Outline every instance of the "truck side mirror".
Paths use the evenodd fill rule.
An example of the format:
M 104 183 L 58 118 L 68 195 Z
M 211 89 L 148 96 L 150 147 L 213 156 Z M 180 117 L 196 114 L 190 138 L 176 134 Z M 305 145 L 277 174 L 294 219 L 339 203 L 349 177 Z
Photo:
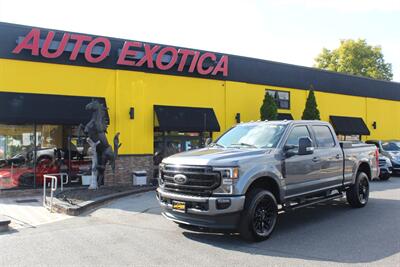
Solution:
M 312 140 L 308 137 L 302 137 L 300 138 L 299 139 L 299 144 L 298 155 L 304 155 L 313 154 L 314 150 L 314 148 L 312 144 Z
M 211 138 L 207 138 L 205 142 L 205 146 L 209 146 L 212 142 L 212 139 Z

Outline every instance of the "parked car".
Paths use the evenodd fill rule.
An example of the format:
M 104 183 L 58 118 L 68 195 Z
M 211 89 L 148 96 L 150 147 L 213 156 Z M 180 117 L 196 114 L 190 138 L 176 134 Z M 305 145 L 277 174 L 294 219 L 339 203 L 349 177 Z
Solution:
M 239 232 L 244 239 L 260 241 L 268 238 L 274 230 L 277 221 L 278 211 L 289 211 L 321 202 L 343 197 L 344 192 L 351 207 L 361 208 L 367 204 L 369 196 L 369 181 L 379 176 L 378 151 L 375 146 L 363 143 L 355 144 L 344 142 L 340 144 L 330 124 L 322 121 L 271 121 L 239 124 L 229 130 L 206 148 L 184 152 L 165 158 L 160 166 L 159 183 L 156 194 L 164 217 L 183 226 L 206 228 L 227 229 Z
M 394 172 L 399 173 L 400 171 L 400 141 L 396 140 L 386 140 L 388 141 L 382 140 L 369 140 L 365 142 L 367 143 L 376 145 L 378 147 L 380 154 L 387 157 L 391 160 L 393 171 Z
M 42 186 L 44 181 L 44 174 L 53 174 L 62 172 L 64 173 L 68 173 L 70 178 L 69 181 L 78 177 L 79 179 L 79 174 L 86 172 L 91 168 L 91 160 L 71 160 L 71 162 L 65 160 L 61 162 L 52 160 L 51 159 L 43 158 L 37 163 L 35 169 L 32 164 L 17 166 L 19 165 L 14 166 L 14 164 L 0 168 L 0 189 L 25 188 L 33 188 L 34 184 L 37 187 Z M 33 177 L 36 172 L 36 179 Z
M 392 166 L 392 164 L 389 158 L 385 156 L 381 155 L 379 157 L 379 165 L 380 171 L 379 178 L 382 180 L 387 180 L 391 177 L 393 169 Z

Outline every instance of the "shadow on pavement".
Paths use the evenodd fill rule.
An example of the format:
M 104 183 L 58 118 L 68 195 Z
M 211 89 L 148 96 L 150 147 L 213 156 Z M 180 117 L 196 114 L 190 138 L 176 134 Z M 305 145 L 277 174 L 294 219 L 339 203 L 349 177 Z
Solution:
M 279 217 L 277 228 L 269 240 L 258 243 L 248 243 L 240 239 L 238 235 L 230 235 L 212 234 L 184 231 L 183 235 L 189 239 L 225 249 L 254 254 L 290 258 L 296 258 L 310 260 L 319 260 L 341 263 L 366 263 L 379 260 L 400 252 L 400 201 L 393 200 L 375 199 L 371 198 L 369 204 L 363 209 L 351 209 L 344 200 L 334 201 L 299 210 L 291 213 L 283 214 Z

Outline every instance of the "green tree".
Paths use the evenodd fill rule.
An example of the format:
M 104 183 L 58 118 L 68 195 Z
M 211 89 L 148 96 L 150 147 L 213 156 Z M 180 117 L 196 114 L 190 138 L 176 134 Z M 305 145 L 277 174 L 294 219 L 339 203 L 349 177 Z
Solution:
M 278 114 L 277 110 L 277 106 L 273 97 L 268 93 L 266 93 L 264 98 L 262 106 L 260 108 L 260 114 L 261 120 L 277 120 Z
M 365 39 L 352 40 L 351 38 L 346 40 L 341 40 L 338 48 L 331 50 L 324 48 L 320 54 L 316 57 L 314 66 L 318 68 L 333 71 L 383 80 L 392 80 L 393 76 L 392 69 L 392 65 L 389 63 L 385 63 L 381 47 L 368 45 Z
M 305 120 L 320 120 L 320 113 L 318 109 L 314 92 L 312 87 L 311 87 L 306 103 L 305 108 L 303 112 L 302 119 Z

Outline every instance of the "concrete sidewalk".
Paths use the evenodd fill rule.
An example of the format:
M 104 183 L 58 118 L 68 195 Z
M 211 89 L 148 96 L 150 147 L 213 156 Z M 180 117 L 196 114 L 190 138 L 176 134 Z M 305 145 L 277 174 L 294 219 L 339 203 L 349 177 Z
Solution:
M 25 196 L 4 198 L 0 198 L 0 215 L 11 220 L 10 229 L 33 228 L 39 225 L 45 224 L 70 218 L 70 216 L 62 214 L 54 213 L 50 213 L 47 209 L 43 207 L 42 202 L 42 195 L 37 195 L 35 196 Z

